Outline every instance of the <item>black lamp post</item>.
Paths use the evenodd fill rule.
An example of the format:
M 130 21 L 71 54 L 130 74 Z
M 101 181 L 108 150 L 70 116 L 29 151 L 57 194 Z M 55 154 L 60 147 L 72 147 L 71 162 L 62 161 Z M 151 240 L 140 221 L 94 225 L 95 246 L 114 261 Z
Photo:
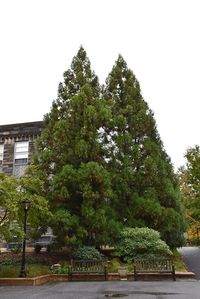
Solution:
M 23 200 L 24 208 L 24 237 L 22 245 L 22 255 L 21 264 L 21 268 L 20 272 L 19 277 L 26 277 L 27 275 L 26 276 L 25 265 L 25 260 L 26 244 L 26 236 L 27 220 L 27 214 L 31 204 L 31 201 L 27 200 L 25 200 L 24 202 Z

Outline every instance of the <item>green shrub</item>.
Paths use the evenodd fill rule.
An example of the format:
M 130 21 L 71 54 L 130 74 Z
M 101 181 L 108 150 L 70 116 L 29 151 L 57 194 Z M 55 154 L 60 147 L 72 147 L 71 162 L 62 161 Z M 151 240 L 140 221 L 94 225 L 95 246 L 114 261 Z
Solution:
M 53 274 L 68 274 L 69 272 L 69 267 L 68 266 L 64 266 L 58 269 L 53 269 L 51 270 Z
M 104 257 L 103 256 L 95 247 L 89 246 L 84 246 L 80 247 L 76 250 L 75 251 L 72 256 L 73 256 L 74 259 L 79 259 L 79 260 L 83 259 L 88 260 L 100 260 Z
M 35 251 L 36 255 L 38 253 L 40 253 L 42 246 L 40 244 L 36 244 L 35 247 Z
M 172 249 L 171 252 L 172 250 L 173 258 L 177 258 L 181 257 L 181 255 L 178 251 L 177 249 Z
M 108 266 L 108 271 L 111 272 L 117 272 L 119 267 L 121 266 L 121 262 L 120 262 L 119 258 L 113 258 L 113 259 L 109 261 Z
M 65 260 L 61 260 L 57 263 L 60 264 L 62 268 L 65 267 L 69 267 L 70 263 L 70 262 Z
M 1 265 L 4 266 L 16 265 L 20 263 L 21 259 L 14 259 L 10 258 L 6 258 L 1 260 L 0 261 L 0 267 Z
M 122 258 L 125 262 L 133 262 L 135 258 L 153 258 L 166 256 L 173 255 L 166 243 L 160 239 L 160 233 L 154 230 L 145 227 L 143 228 L 124 228 L 119 237 L 119 240 L 116 246 L 115 256 Z

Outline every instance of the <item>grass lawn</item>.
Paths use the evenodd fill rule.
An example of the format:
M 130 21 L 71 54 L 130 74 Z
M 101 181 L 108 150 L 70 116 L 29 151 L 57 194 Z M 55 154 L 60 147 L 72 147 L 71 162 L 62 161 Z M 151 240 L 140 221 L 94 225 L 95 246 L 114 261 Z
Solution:
M 45 265 L 37 264 L 27 264 L 26 267 L 27 277 L 34 277 L 47 274 L 50 273 L 49 267 Z M 20 269 L 20 265 L 14 265 L 16 266 L 10 265 L 5 265 L 7 266 L 2 265 L 1 267 L 0 265 L 0 278 L 15 278 L 19 277 Z
M 37 254 L 33 252 L 34 253 L 26 253 L 26 264 L 25 268 L 26 268 L 27 277 L 34 277 L 51 273 L 50 268 L 51 265 L 59 262 L 62 266 L 66 266 L 67 261 L 68 257 L 65 252 L 57 252 L 49 254 L 50 253 L 41 253 Z M 1 253 L 0 256 L 0 278 L 15 278 L 19 277 L 21 261 L 21 253 L 18 254 L 10 252 L 11 253 Z
M 175 258 L 174 259 L 175 271 L 182 272 L 187 272 L 187 268 L 185 264 L 181 258 L 182 257 L 177 257 Z

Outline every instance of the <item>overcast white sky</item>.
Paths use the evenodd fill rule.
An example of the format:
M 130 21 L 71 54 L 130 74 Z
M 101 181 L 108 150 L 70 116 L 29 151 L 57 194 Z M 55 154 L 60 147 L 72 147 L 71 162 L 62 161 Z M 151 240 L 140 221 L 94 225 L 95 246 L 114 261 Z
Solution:
M 58 84 L 62 79 L 63 72 L 69 68 L 72 59 L 82 43 L 90 59 L 92 65 L 102 84 L 111 69 L 119 53 L 123 56 L 135 74 L 140 83 L 143 95 L 150 107 L 154 111 L 158 129 L 167 152 L 176 168 L 185 162 L 183 156 L 187 148 L 200 143 L 199 124 L 200 92 L 200 0 L 74 0 L 0 0 L 0 125 L 14 123 L 42 120 L 44 114 L 49 112 L 52 100 L 56 98 Z

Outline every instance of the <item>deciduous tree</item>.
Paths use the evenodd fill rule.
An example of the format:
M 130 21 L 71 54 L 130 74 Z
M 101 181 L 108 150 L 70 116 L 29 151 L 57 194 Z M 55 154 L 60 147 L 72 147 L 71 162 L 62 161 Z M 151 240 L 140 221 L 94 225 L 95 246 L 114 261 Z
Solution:
M 30 176 L 28 173 L 26 174 L 18 180 L 11 176 L 7 176 L 0 172 L 0 206 L 1 210 L 0 215 L 0 235 L 8 241 L 12 241 L 14 238 L 18 240 L 22 239 L 23 235 L 24 213 L 24 201 L 28 199 L 31 203 L 31 207 L 28 216 L 28 222 L 32 229 L 32 233 L 35 229 L 37 231 L 40 226 L 45 224 L 45 219 L 51 216 L 48 209 L 48 203 L 46 199 L 41 195 L 43 192 L 43 183 L 39 178 Z M 34 172 L 33 167 L 31 170 L 32 174 Z

